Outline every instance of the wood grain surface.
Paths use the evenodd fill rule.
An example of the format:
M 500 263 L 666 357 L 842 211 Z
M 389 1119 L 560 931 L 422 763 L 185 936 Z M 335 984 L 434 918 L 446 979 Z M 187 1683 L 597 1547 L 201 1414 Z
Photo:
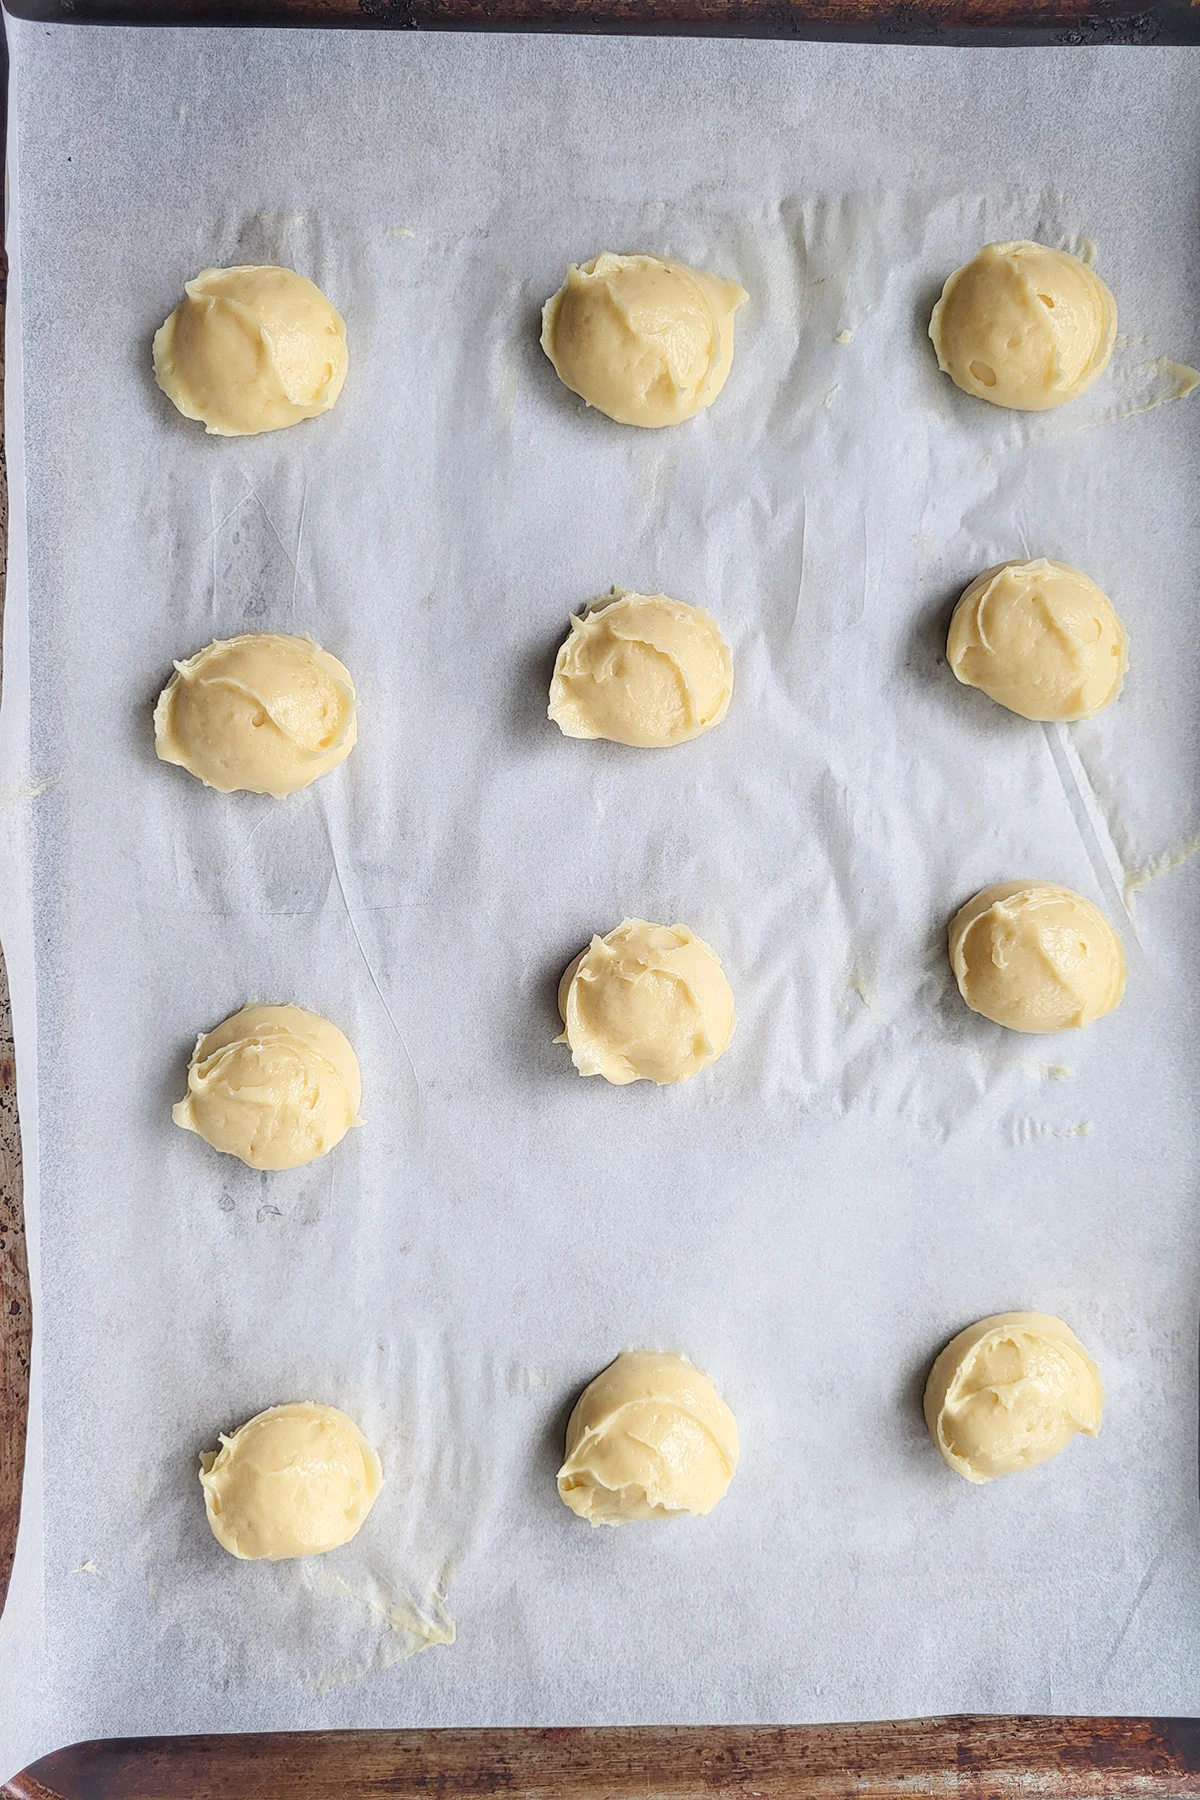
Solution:
M 0 1608 L 2 1612 L 13 1560 L 20 1507 L 29 1384 L 31 1314 L 22 1207 L 21 1155 L 16 1103 L 14 1047 L 7 981 L 0 953 Z M 2 624 L 8 510 L 3 451 L 3 410 L 4 330 L 7 259 L 0 251 L 0 620 Z M 7 94 L 7 60 L 0 55 L 0 96 Z M 0 97 L 0 173 L 3 169 L 4 105 Z
M 8 9 L 18 17 L 46 22 L 155 25 L 306 26 L 337 28 L 545 31 L 553 32 L 717 36 L 953 44 L 1183 44 L 1200 42 L 1200 6 L 1184 0 L 1040 0 L 7 0 Z
M 1193 1720 L 963 1719 L 801 1728 L 502 1730 L 463 1732 L 342 1732 L 115 1741 L 74 1747 L 43 1759 L 2 1789 L 3 1800 L 253 1800 L 472 1800 L 492 1795 L 535 1800 L 913 1800 L 914 1795 L 953 1800 L 1132 1800 L 1136 1797 L 1200 1796 L 1200 1724 Z
M 0 957 L 0 1612 L 6 1595 L 15 1548 L 22 1484 L 28 1391 L 31 1320 L 22 1210 L 20 1141 L 16 1110 L 15 1068 L 8 988 Z

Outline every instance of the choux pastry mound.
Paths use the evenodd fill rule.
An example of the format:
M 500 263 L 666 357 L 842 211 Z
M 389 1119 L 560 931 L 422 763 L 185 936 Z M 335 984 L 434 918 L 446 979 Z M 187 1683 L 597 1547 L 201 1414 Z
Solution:
M 600 1075 L 617 1086 L 645 1078 L 662 1086 L 686 1080 L 715 1061 L 730 1044 L 736 1024 L 733 995 L 715 951 L 683 925 L 664 926 L 628 918 L 604 937 L 596 936 L 565 971 L 559 986 L 558 1003 L 565 1029 L 556 1042 L 567 1044 L 580 1075 Z
M 175 672 L 160 696 L 154 714 L 155 746 L 159 759 L 185 768 L 205 784 L 222 792 L 244 791 L 282 797 L 305 788 L 349 757 L 357 738 L 356 691 L 351 677 L 342 663 L 309 638 L 278 634 L 246 634 L 213 642 L 193 656 L 175 664 Z
M 1065 563 L 1040 558 L 999 564 L 979 575 L 964 591 L 953 613 L 947 640 L 947 660 L 958 681 L 981 690 L 1010 711 L 1033 721 L 1071 722 L 1090 718 L 1119 695 L 1129 659 L 1126 631 L 1110 600 L 1087 575 Z
M 749 297 L 741 286 L 672 260 L 645 254 L 618 255 L 607 251 L 582 266 L 570 265 L 564 285 L 543 308 L 541 345 L 563 383 L 589 405 L 619 423 L 659 429 L 687 420 L 713 403 L 726 382 L 733 361 L 735 312 Z
M 245 1560 L 283 1560 L 329 1552 L 352 1539 L 364 1523 L 383 1484 L 379 1458 L 354 1421 L 338 1408 L 302 1402 L 277 1406 L 254 1416 L 230 1436 L 220 1435 L 220 1449 L 202 1455 L 200 1474 L 209 1525 L 219 1544 L 234 1557 Z
M 595 1526 L 708 1514 L 724 1496 L 738 1464 L 739 1440 L 735 1418 L 708 1376 L 678 1355 L 639 1350 L 622 1353 L 585 1388 L 570 1417 L 566 1436 L 565 1459 L 557 1478 L 559 1495 L 568 1507 Z
M 929 330 L 941 369 L 965 392 L 1001 407 L 1022 410 L 1046 410 L 1078 397 L 1109 363 L 1116 336 L 1118 312 L 1111 292 L 1091 267 L 1075 256 L 1029 241 L 991 243 L 948 278 L 932 314 Z
M 973 1011 L 1009 1029 L 1029 1033 L 1050 1033 L 1085 1027 L 1116 1008 L 1125 988 L 1126 966 L 1122 943 L 1104 915 L 1086 898 L 1057 884 L 1028 880 L 996 885 L 981 890 L 958 911 L 949 928 L 949 958 L 963 999 Z
M 203 422 L 209 435 L 245 436 L 281 429 L 332 409 L 341 391 L 349 364 L 344 321 L 312 281 L 290 269 L 269 264 L 206 269 L 185 285 L 185 298 L 154 335 L 153 368 L 158 385 L 185 417 Z
M 1010 1312 L 982 1319 L 953 1338 L 934 1361 L 924 1394 L 924 1413 L 929 1432 L 948 1465 L 970 1482 L 981 1484 L 1005 1474 L 1027 1469 L 1056 1456 L 1078 1432 L 1095 1437 L 1102 1421 L 1103 1391 L 1098 1369 L 1070 1328 L 1054 1316 L 1031 1312 Z
M 296 1005 L 248 1005 L 199 1038 L 188 1069 L 186 1097 L 171 1110 L 174 1123 L 203 1137 L 212 1147 L 258 1169 L 279 1170 L 300 1167 L 328 1153 L 360 1119 L 361 1083 L 357 1060 L 345 1036 L 328 1021 Z
M 551 685 L 548 715 L 568 737 L 599 738 L 637 747 L 668 747 L 689 741 L 720 723 L 726 715 L 733 688 L 732 658 L 715 620 L 707 611 L 663 595 L 643 595 L 614 587 L 610 598 L 597 602 L 571 621 L 571 632 L 558 653 Z

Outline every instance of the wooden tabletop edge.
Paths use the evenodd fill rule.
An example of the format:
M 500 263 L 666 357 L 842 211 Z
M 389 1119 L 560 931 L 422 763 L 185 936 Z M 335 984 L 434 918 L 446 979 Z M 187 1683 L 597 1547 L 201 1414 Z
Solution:
M 755 38 L 970 46 L 1040 44 L 1187 44 L 1200 42 L 1200 7 L 1182 0 L 1006 0 L 4 0 L 14 18 L 47 24 L 81 23 L 109 25 L 467 31 Z
M 1134 1800 L 1134 1796 L 1200 1796 L 1200 1721 L 1189 1719 L 971 1716 L 798 1727 L 609 1727 L 285 1733 L 111 1740 L 75 1745 L 42 1758 L 0 1790 L 2 1800 L 252 1800 L 285 1795 L 294 1800 L 365 1800 L 384 1795 L 422 1800 L 501 1794 L 512 1800 L 796 1800 L 909 1800 L 922 1795 L 984 1800 L 1061 1796 L 1063 1800 Z

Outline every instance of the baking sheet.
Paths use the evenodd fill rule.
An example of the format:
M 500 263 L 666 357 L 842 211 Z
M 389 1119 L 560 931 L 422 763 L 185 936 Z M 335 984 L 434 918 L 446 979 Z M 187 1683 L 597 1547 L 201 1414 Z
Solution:
M 934 52 L 813 46 L 57 29 L 13 23 L 9 437 L 14 483 L 3 724 L 4 926 L 14 990 L 39 1322 L 35 1435 L 18 1569 L 0 1643 L 0 1768 L 93 1734 L 327 1726 L 824 1720 L 981 1710 L 1194 1712 L 1200 1687 L 1197 1514 L 1196 925 L 1197 578 L 1200 415 L 1160 358 L 1200 361 L 1197 61 L 1191 51 Z M 717 407 L 684 430 L 640 435 L 584 412 L 537 349 L 537 311 L 567 264 L 609 246 L 672 253 L 745 283 L 734 373 Z M 307 629 L 349 664 L 361 689 L 361 744 L 343 770 L 287 804 L 210 794 L 153 758 L 149 711 L 174 658 L 242 628 Z M 149 336 L 200 266 L 253 259 L 293 263 L 326 289 L 348 319 L 352 371 L 331 417 L 259 440 L 212 441 L 172 413 L 149 379 Z M 592 1534 L 559 1505 L 552 1475 L 577 1389 L 623 1345 L 677 1347 L 710 1371 L 740 1420 L 744 1458 L 726 1503 L 705 1523 Z M 1111 374 L 1066 412 L 1021 418 L 971 403 L 940 377 L 923 331 L 942 278 L 986 239 L 1025 235 L 1096 251 L 1123 326 Z M 1064 1314 L 1102 1364 L 1109 1400 L 1102 1436 L 1021 1480 L 975 1491 L 949 1474 L 926 1441 L 918 1397 L 931 1354 L 970 1318 L 1022 1305 Z M 258 1176 L 170 1126 L 194 1034 L 249 999 L 295 999 L 335 1019 L 359 1051 L 367 1126 L 310 1170 Z M 736 655 L 736 699 L 721 729 L 667 756 L 562 739 L 543 717 L 550 663 L 569 613 L 614 583 L 673 593 L 716 612 Z M 580 1082 L 554 1038 L 556 976 L 582 943 L 629 913 L 687 922 L 721 951 L 741 1021 L 721 1065 L 678 1091 Z M 1114 596 L 1131 630 L 1133 667 L 1119 706 L 1072 731 L 1024 724 L 957 685 L 938 656 L 950 603 L 980 567 L 1026 552 L 1077 562 Z M 235 1565 L 207 1534 L 196 1455 L 260 1406 L 309 1395 L 346 1406 L 380 1445 L 389 1485 L 356 1544 L 315 1564 Z M 1065 881 L 1103 903 L 1126 935 L 1132 974 L 1122 1011 L 1078 1040 L 1008 1037 L 961 1008 L 942 951 L 945 919 L 980 884 L 1028 873 Z

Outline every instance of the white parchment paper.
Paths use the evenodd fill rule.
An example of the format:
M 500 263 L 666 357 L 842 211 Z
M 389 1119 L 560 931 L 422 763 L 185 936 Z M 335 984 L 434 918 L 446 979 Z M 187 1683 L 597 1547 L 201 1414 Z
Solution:
M 334 1725 L 825 1720 L 974 1710 L 1193 1712 L 1200 1706 L 1197 1479 L 1197 865 L 1179 862 L 1196 831 L 1199 414 L 1158 359 L 1200 360 L 1200 65 L 1189 51 L 921 52 L 784 45 L 65 30 L 15 26 L 8 415 L 15 512 L 3 714 L 6 945 L 15 988 L 40 1341 L 25 1533 L 0 1650 L 0 1773 L 60 1741 L 111 1733 Z M 745 283 L 735 368 L 718 406 L 683 430 L 638 434 L 588 413 L 556 381 L 537 344 L 537 311 L 568 263 L 609 247 L 669 252 Z M 361 745 L 341 772 L 288 803 L 213 795 L 153 758 L 150 707 L 176 656 L 248 627 L 309 630 L 348 663 L 361 688 Z M 293 263 L 325 288 L 348 319 L 352 371 L 332 416 L 261 440 L 212 441 L 172 412 L 149 378 L 149 337 L 199 267 L 254 259 Z M 680 1348 L 709 1371 L 738 1414 L 745 1454 L 729 1498 L 707 1522 L 593 1534 L 559 1505 L 552 1477 L 577 1389 L 624 1345 Z M 1111 373 L 1070 410 L 1025 418 L 968 401 L 938 374 L 924 328 L 942 278 L 988 238 L 1094 243 L 1123 327 Z M 630 913 L 689 924 L 720 949 L 739 1003 L 736 1043 L 717 1068 L 677 1091 L 581 1082 L 553 1040 L 556 977 L 584 940 Z M 249 999 L 298 999 L 344 1027 L 363 1065 L 365 1128 L 310 1170 L 260 1177 L 170 1125 L 194 1035 Z M 1026 1477 L 976 1491 L 949 1474 L 926 1440 L 918 1400 L 930 1356 L 965 1321 L 1010 1306 L 1061 1312 L 1102 1364 L 1109 1399 L 1103 1434 Z M 549 663 L 571 612 L 615 582 L 709 605 L 735 650 L 737 695 L 720 730 L 665 755 L 564 740 L 544 719 Z M 1110 591 L 1129 624 L 1134 662 L 1119 705 L 1071 732 L 1025 724 L 957 685 L 939 657 L 951 601 L 981 567 L 1025 552 L 1074 561 Z M 258 1407 L 303 1396 L 344 1405 L 380 1444 L 389 1485 L 356 1544 L 313 1565 L 236 1565 L 207 1533 L 196 1455 Z M 1102 903 L 1125 933 L 1132 969 L 1123 1009 L 1079 1040 L 1005 1036 L 961 1007 L 943 955 L 945 920 L 976 886 L 1026 873 L 1066 881 Z

